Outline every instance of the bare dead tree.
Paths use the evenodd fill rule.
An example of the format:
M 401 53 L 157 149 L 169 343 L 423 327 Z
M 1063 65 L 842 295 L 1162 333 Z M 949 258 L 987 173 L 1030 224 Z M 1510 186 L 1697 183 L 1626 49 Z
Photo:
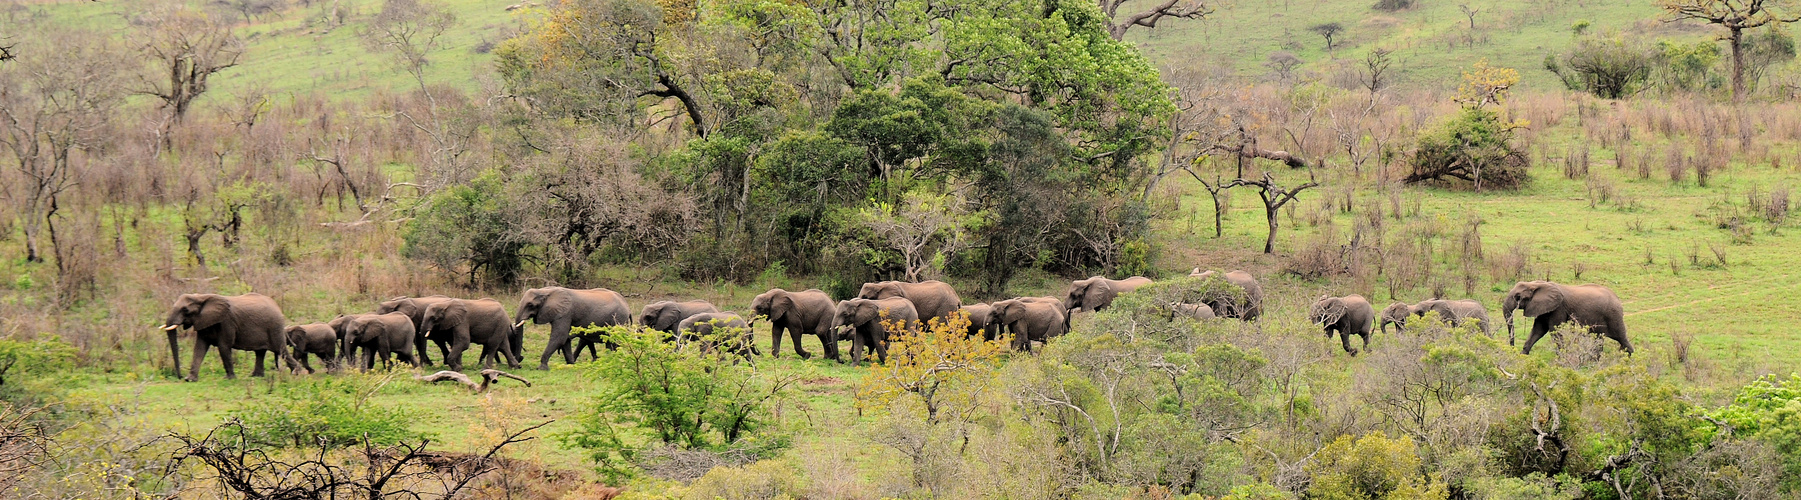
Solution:
M 158 144 L 165 150 L 170 147 L 170 131 L 184 119 L 193 101 L 208 90 L 210 76 L 236 65 L 245 50 L 244 42 L 235 35 L 231 25 L 221 19 L 187 7 L 172 4 L 154 9 L 139 18 L 137 24 L 143 27 L 132 35 L 132 45 L 151 62 L 145 74 L 139 75 L 138 93 L 154 96 L 162 101 L 163 117 L 157 129 Z
M 1214 13 L 1215 9 L 1204 0 L 1157 0 L 1142 11 L 1120 15 L 1118 11 L 1127 0 L 1099 0 L 1098 4 L 1107 19 L 1107 29 L 1114 40 L 1122 40 L 1127 32 L 1134 27 L 1155 28 L 1158 22 L 1165 18 L 1202 19 Z
M 24 477 L 25 472 L 38 466 L 50 451 L 51 437 L 46 428 L 33 420 L 40 409 L 34 408 L 18 409 L 6 403 L 0 403 L 0 491 L 16 491 L 11 489 Z M 4 366 L 11 366 L 11 357 Z
M 452 119 L 444 115 L 438 99 L 431 91 L 425 77 L 430 55 L 444 47 L 443 35 L 458 24 L 455 14 L 442 5 L 428 0 L 386 0 L 380 11 L 361 34 L 366 47 L 373 52 L 386 52 L 393 56 L 396 63 L 414 79 L 428 105 L 422 117 L 403 109 L 394 113 L 431 139 L 433 146 L 429 154 L 433 171 L 441 172 L 452 165 L 466 151 L 472 130 L 452 123 Z M 434 179 L 427 184 L 434 186 L 445 179 Z
M 1313 174 L 1313 170 L 1308 169 L 1309 181 L 1295 186 L 1284 189 L 1269 171 L 1264 171 L 1259 179 L 1238 178 L 1227 183 L 1226 187 L 1248 186 L 1257 188 L 1265 208 L 1268 233 L 1263 251 L 1266 254 L 1273 254 L 1273 243 L 1279 228 L 1278 209 L 1292 201 L 1304 190 L 1319 186 Z
M 1378 48 L 1372 50 L 1367 54 L 1360 70 L 1360 84 L 1371 93 L 1373 99 L 1374 94 L 1387 87 L 1390 79 L 1389 70 L 1393 63 L 1391 50 Z

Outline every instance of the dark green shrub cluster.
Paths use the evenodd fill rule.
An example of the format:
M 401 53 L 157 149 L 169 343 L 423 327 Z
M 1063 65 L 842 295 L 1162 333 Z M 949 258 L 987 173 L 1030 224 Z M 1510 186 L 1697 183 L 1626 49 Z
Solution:
M 1527 154 L 1513 144 L 1515 130 L 1521 126 L 1502 117 L 1501 111 L 1484 107 L 1465 107 L 1458 116 L 1419 138 L 1409 163 L 1411 170 L 1403 181 L 1410 184 L 1428 182 L 1469 186 L 1477 190 L 1492 189 L 1510 190 L 1519 188 L 1529 181 L 1528 168 L 1530 164 Z

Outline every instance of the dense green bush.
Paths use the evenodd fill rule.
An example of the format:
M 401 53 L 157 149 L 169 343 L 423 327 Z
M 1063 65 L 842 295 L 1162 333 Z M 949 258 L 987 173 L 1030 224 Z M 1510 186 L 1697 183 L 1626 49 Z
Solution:
M 415 411 L 379 405 L 368 401 L 371 392 L 380 387 L 364 387 L 351 378 L 326 378 L 301 381 L 281 385 L 273 398 L 255 400 L 231 415 L 242 422 L 242 438 L 257 446 L 280 448 L 322 447 L 327 449 L 353 446 L 368 443 L 383 446 L 418 440 L 429 436 L 411 429 L 411 424 L 418 416 Z
M 1645 47 L 1637 41 L 1618 34 L 1607 36 L 1591 36 L 1580 39 L 1561 60 L 1554 56 L 1547 56 L 1544 62 L 1545 68 L 1558 76 L 1569 89 L 1589 92 L 1601 98 L 1618 99 L 1633 95 L 1647 88 L 1657 57 L 1656 52 Z
M 405 228 L 403 254 L 408 257 L 427 261 L 444 271 L 468 275 L 471 284 L 483 280 L 495 283 L 510 283 L 516 279 L 524 264 L 523 252 L 527 244 L 521 216 L 506 192 L 510 186 L 499 170 L 488 170 L 465 185 L 452 186 L 433 195 Z
M 1801 374 L 1792 374 L 1785 379 L 1772 375 L 1761 378 L 1742 388 L 1731 404 L 1712 413 L 1711 417 L 1725 424 L 1732 436 L 1765 441 L 1780 453 L 1787 472 L 1783 485 L 1791 491 L 1801 491 Z
M 1518 189 L 1530 179 L 1527 170 L 1530 164 L 1526 152 L 1514 145 L 1514 131 L 1522 125 L 1503 118 L 1501 111 L 1479 106 L 1468 106 L 1455 118 L 1419 138 L 1409 163 L 1412 169 L 1403 181 L 1410 184 L 1429 181 L 1466 184 L 1477 189 Z

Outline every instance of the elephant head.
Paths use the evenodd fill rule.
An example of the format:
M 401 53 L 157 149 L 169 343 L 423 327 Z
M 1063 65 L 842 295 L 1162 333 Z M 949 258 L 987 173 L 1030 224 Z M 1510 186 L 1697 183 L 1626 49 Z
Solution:
M 1380 331 L 1385 334 L 1387 333 L 1386 329 L 1389 324 L 1395 324 L 1398 332 L 1405 323 L 1406 319 L 1414 313 L 1413 307 L 1407 304 L 1400 302 L 1395 302 L 1381 311 L 1378 317 L 1378 326 Z
M 467 313 L 467 309 L 463 300 L 436 303 L 426 308 L 423 314 L 417 334 L 422 335 L 442 329 L 446 330 L 454 328 L 462 323 Z
M 225 321 L 230 316 L 231 306 L 226 297 L 215 294 L 185 294 L 180 296 L 171 308 L 164 323 L 160 328 L 173 334 L 181 328 L 196 330 L 206 329 Z
M 1065 300 L 1066 307 L 1072 312 L 1086 308 L 1092 309 L 1095 305 L 1103 303 L 1112 292 L 1110 283 L 1104 277 L 1094 276 L 1088 279 L 1073 282 Z
M 526 290 L 523 294 L 515 315 L 516 321 L 513 328 L 522 328 L 529 320 L 535 324 L 545 324 L 556 318 L 570 314 L 574 304 L 573 299 L 566 289 L 551 287 Z
M 771 322 L 779 325 L 781 320 L 791 311 L 797 308 L 792 296 L 786 290 L 777 288 L 770 290 L 756 296 L 752 303 L 753 314 L 752 321 L 758 316 L 765 317 Z
M 1517 282 L 1503 300 L 1503 313 L 1509 336 L 1509 344 L 1513 345 L 1515 341 L 1513 314 L 1516 309 L 1521 309 L 1524 316 L 1533 317 L 1544 315 L 1561 308 L 1564 303 L 1564 292 L 1561 285 L 1545 281 Z
M 1326 326 L 1336 324 L 1347 313 L 1348 308 L 1341 297 L 1323 297 L 1311 305 L 1308 318 L 1310 322 Z
M 875 301 L 862 298 L 856 298 L 838 302 L 836 310 L 834 328 L 853 329 L 880 319 L 879 310 Z M 865 290 L 870 285 L 865 284 Z

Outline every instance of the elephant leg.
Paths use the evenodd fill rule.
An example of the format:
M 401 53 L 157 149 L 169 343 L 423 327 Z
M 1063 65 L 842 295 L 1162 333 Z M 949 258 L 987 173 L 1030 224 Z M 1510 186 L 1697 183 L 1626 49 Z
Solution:
M 444 357 L 446 365 L 453 371 L 462 371 L 462 364 L 463 354 L 469 345 L 460 343 L 450 347 Z
M 267 351 L 263 350 L 255 350 L 255 362 L 253 371 L 251 375 L 253 377 L 264 377 L 264 371 L 265 355 Z
M 1538 341 L 1550 330 L 1549 326 L 1548 315 L 1541 317 L 1535 321 L 1531 333 L 1522 348 L 1522 354 L 1530 354 L 1534 345 Z
M 826 358 L 835 361 L 842 362 L 839 349 L 837 344 L 838 340 L 836 332 L 828 328 L 826 330 L 817 334 L 822 344 L 822 349 Z
M 1364 330 L 1360 335 L 1362 342 L 1363 350 L 1368 352 L 1369 348 L 1369 342 L 1370 332 Z
M 431 363 L 428 352 L 429 342 L 424 332 L 418 332 L 414 337 L 413 341 L 417 355 L 417 359 L 424 365 L 430 365 Z
M 232 348 L 224 346 L 219 346 L 219 352 L 226 375 L 226 379 L 235 379 L 235 354 Z
M 210 348 L 210 344 L 197 338 L 191 354 L 191 362 L 185 380 L 191 382 L 196 381 L 198 369 L 201 365 L 207 352 Z M 223 353 L 221 357 L 223 360 Z
M 857 366 L 861 360 L 863 349 L 867 340 L 868 335 L 862 331 L 862 327 L 857 329 L 859 330 L 852 333 L 852 344 L 849 357 L 851 366 Z
M 1343 330 L 1338 330 L 1337 333 L 1341 341 L 1342 346 L 1344 350 L 1354 356 L 1358 353 L 1358 349 L 1353 348 L 1349 340 L 1352 335 L 1349 331 Z
M 558 328 L 554 324 L 545 349 L 541 355 L 539 370 L 548 370 L 548 361 L 553 353 L 562 354 L 567 364 L 574 364 L 574 359 L 571 354 L 569 333 L 567 329 Z
M 308 353 L 301 351 L 297 353 L 296 359 L 299 363 L 306 371 L 309 375 L 315 373 L 314 369 L 310 365 Z
M 1606 336 L 1618 342 L 1622 350 L 1630 356 L 1635 351 L 1627 337 L 1623 318 L 1617 317 L 1610 317 L 1605 320 L 1607 329 Z
M 876 353 L 880 363 L 886 363 L 887 343 L 884 339 L 872 339 L 871 343 Z
M 788 332 L 792 341 L 795 353 L 803 359 L 810 359 L 811 354 L 804 349 L 803 340 L 804 336 L 803 332 L 796 328 L 790 327 Z M 772 349 L 772 356 L 779 356 L 779 348 L 777 349 Z
M 362 354 L 362 360 L 360 364 L 360 368 L 365 371 L 372 370 L 374 366 L 376 351 L 372 346 L 365 346 L 361 348 Z

